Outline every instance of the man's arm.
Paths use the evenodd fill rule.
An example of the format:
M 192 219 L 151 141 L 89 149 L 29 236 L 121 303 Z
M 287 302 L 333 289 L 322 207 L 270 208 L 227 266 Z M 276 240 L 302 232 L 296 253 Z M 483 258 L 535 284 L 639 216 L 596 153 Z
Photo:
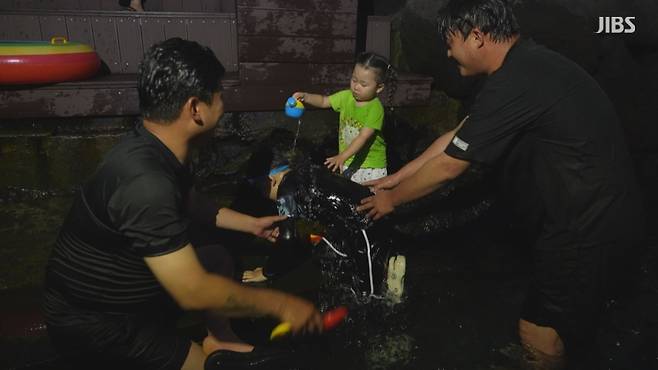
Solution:
M 273 225 L 275 222 L 285 220 L 287 216 L 275 216 L 255 217 L 227 208 L 222 208 L 217 212 L 216 219 L 216 226 L 220 228 L 249 233 L 254 235 L 272 240 L 271 238 L 276 238 L 277 234 L 276 229 Z
M 444 152 L 445 149 L 453 138 L 454 138 L 455 134 L 461 125 L 456 128 L 445 133 L 435 140 L 420 156 L 408 163 L 399 170 L 402 181 L 417 172 L 423 165 L 433 158 Z
M 444 152 L 444 151 L 454 137 L 457 132 L 468 118 L 467 115 L 459 124 L 456 128 L 445 133 L 438 138 L 419 156 L 404 166 L 394 174 L 378 180 L 377 179 L 363 184 L 373 186 L 375 191 L 392 188 L 396 186 L 402 181 L 408 178 L 414 174 L 426 163 L 433 158 Z
M 358 211 L 368 211 L 368 216 L 376 220 L 393 211 L 395 206 L 414 200 L 430 193 L 436 190 L 448 181 L 454 179 L 466 170 L 470 164 L 470 162 L 451 157 L 442 152 L 438 155 L 429 159 L 414 173 L 409 177 L 404 180 L 397 186 L 391 190 L 386 190 L 378 192 L 373 196 L 366 198 L 361 201 L 362 205 L 358 207 Z
M 452 157 L 442 152 L 441 153 L 429 159 L 412 175 L 395 188 L 390 191 L 393 205 L 396 206 L 424 196 L 436 190 L 450 180 L 454 179 L 466 170 L 470 164 L 470 162 Z
M 320 315 L 311 303 L 288 294 L 271 290 L 247 287 L 224 277 L 206 272 L 201 265 L 190 243 L 181 249 L 165 255 L 153 257 L 146 257 L 145 261 L 158 280 L 182 308 L 190 310 L 217 310 L 228 316 L 234 317 L 245 316 L 272 316 L 291 323 L 294 330 L 307 329 L 315 330 L 320 328 Z
M 187 202 L 187 210 L 194 220 L 208 226 L 213 225 L 220 228 L 249 233 L 273 241 L 277 236 L 276 228 L 272 225 L 278 221 L 284 220 L 285 216 L 254 217 L 226 208 L 220 208 L 218 203 L 197 190 L 193 187 L 190 192 Z

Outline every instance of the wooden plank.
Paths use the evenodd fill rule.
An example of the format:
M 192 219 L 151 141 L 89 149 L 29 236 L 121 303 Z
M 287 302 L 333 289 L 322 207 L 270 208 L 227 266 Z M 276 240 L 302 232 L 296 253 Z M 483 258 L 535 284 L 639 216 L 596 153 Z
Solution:
M 221 1 L 217 0 L 198 0 L 201 1 L 201 2 L 199 11 L 208 13 L 209 12 L 221 12 L 222 10 L 222 6 Z
M 162 11 L 169 12 L 181 12 L 183 9 L 183 1 L 181 0 L 162 0 Z
M 0 9 L 6 10 L 11 9 L 17 9 L 16 0 L 0 0 Z
M 196 18 L 188 20 L 187 25 L 188 38 L 207 46 L 212 50 L 225 67 L 227 71 L 238 71 L 237 51 L 236 46 L 235 22 L 229 18 L 221 19 L 202 19 Z
M 120 62 L 120 58 L 118 37 L 115 25 L 115 21 L 114 17 L 94 17 L 91 22 L 92 28 L 92 33 L 95 44 L 95 50 L 101 59 L 109 68 L 111 72 L 116 73 L 121 72 L 122 68 Z
M 322 37 L 353 37 L 356 33 L 356 14 L 312 11 L 260 9 L 239 8 L 237 13 L 238 17 L 238 34 L 243 35 L 252 35 Z
M 39 6 L 38 5 L 38 0 L 19 0 L 21 1 L 16 1 L 14 6 L 19 7 L 23 9 L 39 9 L 35 7 Z
M 35 15 L 18 15 L 10 18 L 10 39 L 21 40 L 41 40 L 41 33 L 39 23 L 39 17 Z
M 182 3 L 182 7 L 181 11 L 184 12 L 198 12 L 202 11 L 202 0 L 183 0 Z
M 235 19 L 222 19 L 221 30 L 217 36 L 217 39 L 220 44 L 219 51 L 216 55 L 224 65 L 228 72 L 237 72 L 239 69 L 237 34 L 237 27 Z
M 78 7 L 78 9 L 85 10 L 100 10 L 101 8 L 101 0 L 79 0 Z
M 255 8 L 278 9 L 284 9 L 308 11 L 346 12 L 351 13 L 357 13 L 358 0 L 237 0 L 237 5 L 238 9 L 243 8 Z
M 160 18 L 154 17 L 140 17 L 140 22 L 142 34 L 143 50 L 147 50 L 154 44 L 165 39 L 164 26 Z
M 168 19 L 163 23 L 165 36 L 165 39 L 167 39 L 175 37 L 179 37 L 184 39 L 188 39 L 187 27 L 186 23 L 186 19 L 182 18 L 178 18 Z
M 0 104 L 0 114 L 3 118 L 56 117 L 137 115 L 138 111 L 138 96 L 136 88 L 104 88 L 100 87 L 92 89 L 34 90 L 25 90 L 18 92 L 0 91 L 0 95 L 4 100 Z
M 52 9 L 50 10 L 60 9 L 59 3 L 58 5 L 58 1 L 54 0 L 39 0 L 38 9 Z
M 21 1 L 19 0 L 0 0 L 0 9 L 18 9 L 18 5 L 17 2 Z
M 122 10 L 122 8 L 120 4 L 119 5 L 119 0 L 100 0 L 100 7 L 96 10 L 100 10 L 113 11 Z
M 141 31 L 139 25 L 139 19 L 134 17 L 126 17 L 116 19 L 118 41 L 120 58 L 120 62 L 119 71 L 122 73 L 137 73 L 139 63 L 143 58 L 144 49 L 143 48 Z
M 40 16 L 41 32 L 41 40 L 49 40 L 53 37 L 59 36 L 68 38 L 68 34 L 67 30 L 65 17 L 60 15 L 54 15 L 50 16 Z
M 338 64 L 320 64 L 298 63 L 240 63 L 240 76 L 245 84 L 272 84 L 277 85 L 306 84 L 310 83 L 315 84 L 322 84 L 341 83 L 348 84 L 354 63 Z
M 204 18 L 196 18 L 187 20 L 187 26 L 188 38 L 208 47 L 214 52 L 217 57 L 221 60 L 220 56 L 221 52 L 220 50 L 221 44 L 219 40 L 222 36 L 221 22 L 218 24 L 217 20 Z
M 68 30 L 69 40 L 72 41 L 88 44 L 94 47 L 92 32 L 92 28 L 90 24 L 90 18 L 86 16 L 67 16 L 66 19 L 67 28 Z
M 220 10 L 221 12 L 230 13 L 235 13 L 236 11 L 236 1 L 234 0 L 217 0 L 220 4 Z
M 369 16 L 368 21 L 366 41 L 366 51 L 374 52 L 387 58 L 390 58 L 390 45 L 391 23 L 390 17 Z
M 329 63 L 345 63 L 352 62 L 354 57 L 355 43 L 355 39 L 327 39 L 292 37 L 277 37 L 245 36 L 239 38 L 239 56 L 241 62 L 306 62 Z
M 7 118 L 97 116 L 135 115 L 139 113 L 137 90 L 137 74 L 115 74 L 86 81 L 72 82 L 31 89 L 0 89 L 0 118 Z M 282 104 L 292 91 L 299 90 L 311 91 L 322 94 L 329 94 L 347 87 L 345 83 L 336 82 L 324 84 L 288 84 L 278 85 L 244 84 L 229 86 L 224 89 L 225 110 L 235 112 L 266 111 L 280 111 Z M 399 106 L 424 105 L 429 102 L 431 78 L 423 76 L 402 74 L 399 78 L 394 105 Z M 382 94 L 382 99 L 385 103 L 386 97 Z
M 146 11 L 164 11 L 163 8 L 163 0 L 148 0 L 147 2 L 143 3 L 143 7 L 144 6 Z
M 7 14 L 0 13 L 0 39 L 5 40 L 10 40 L 15 39 L 13 36 L 12 18 L 13 17 Z

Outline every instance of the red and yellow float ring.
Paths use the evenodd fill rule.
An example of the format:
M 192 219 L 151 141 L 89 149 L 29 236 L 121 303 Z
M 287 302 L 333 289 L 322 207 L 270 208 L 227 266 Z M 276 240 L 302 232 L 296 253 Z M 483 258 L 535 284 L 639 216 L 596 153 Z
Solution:
M 50 42 L 44 41 L 0 41 L 0 85 L 37 84 L 51 83 L 86 79 L 96 74 L 100 67 L 100 60 L 96 52 L 88 45 L 75 42 L 70 42 L 61 37 L 54 37 Z

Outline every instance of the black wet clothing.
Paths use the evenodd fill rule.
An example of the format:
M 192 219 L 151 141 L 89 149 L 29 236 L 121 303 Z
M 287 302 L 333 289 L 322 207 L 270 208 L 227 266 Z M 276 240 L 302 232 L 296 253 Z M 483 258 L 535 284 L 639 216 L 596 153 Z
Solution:
M 503 201 L 534 233 L 535 276 L 522 317 L 537 324 L 556 328 L 571 355 L 576 355 L 595 327 L 597 315 L 609 284 L 618 277 L 614 273 L 620 257 L 630 253 L 643 233 L 643 211 L 623 133 L 612 104 L 596 82 L 576 64 L 560 55 L 529 40 L 521 39 L 510 49 L 501 67 L 488 77 L 469 113 L 469 117 L 445 151 L 449 156 L 495 167 L 500 175 Z
M 389 256 L 404 254 L 408 243 L 403 243 L 412 235 L 417 236 L 422 233 L 440 232 L 470 222 L 488 209 L 490 203 L 489 199 L 482 200 L 479 189 L 476 196 L 468 183 L 451 184 L 432 195 L 405 205 L 392 217 L 374 223 L 364 214 L 356 210 L 362 199 L 372 195 L 368 188 L 329 171 L 323 166 L 299 162 L 283 179 L 278 191 L 277 206 L 280 214 L 317 222 L 326 228 L 326 238 L 336 250 L 350 257 L 345 259 L 322 242 L 322 272 L 325 276 L 325 283 L 339 285 L 346 290 L 353 289 L 360 301 L 371 293 L 369 272 L 372 267 L 375 294 L 380 294 Z M 266 276 L 290 267 L 289 261 L 294 261 L 293 254 L 300 254 L 292 248 L 281 248 L 268 261 L 263 271 Z M 366 235 L 371 245 L 369 257 L 366 248 Z M 325 290 L 335 292 L 335 287 L 325 286 Z
M 331 232 L 345 233 L 352 234 L 362 229 L 366 229 L 373 224 L 365 215 L 356 211 L 361 199 L 371 195 L 371 192 L 367 188 L 348 179 L 330 172 L 324 167 L 316 165 L 298 165 L 294 170 L 285 175 L 279 187 L 277 201 L 277 206 L 280 214 L 321 222 Z
M 163 255 L 176 251 L 190 243 L 188 228 L 195 217 L 205 223 L 214 224 L 218 206 L 208 202 L 191 205 L 197 197 L 192 186 L 192 177 L 188 169 L 180 163 L 171 151 L 141 124 L 116 145 L 106 156 L 94 174 L 78 193 L 57 239 L 47 267 L 44 305 L 47 323 L 55 346 L 60 349 L 93 353 L 106 353 L 114 359 L 140 364 L 144 368 L 180 369 L 189 349 L 190 341 L 175 335 L 167 313 L 178 309 L 145 263 L 143 258 Z M 195 209 L 196 217 L 191 215 L 187 209 Z
M 381 230 L 374 230 L 373 223 L 363 214 L 356 211 L 361 199 L 372 194 L 368 188 L 331 172 L 325 167 L 312 164 L 297 164 L 294 169 L 285 175 L 278 189 L 277 207 L 280 214 L 317 222 L 323 225 L 326 231 L 324 236 L 334 249 L 330 248 L 327 242 L 323 242 L 314 250 L 321 262 L 322 283 L 320 305 L 325 308 L 343 304 L 364 302 L 370 299 L 371 294 L 380 295 L 387 261 L 392 245 L 388 235 Z M 369 238 L 370 246 L 368 251 L 363 230 Z

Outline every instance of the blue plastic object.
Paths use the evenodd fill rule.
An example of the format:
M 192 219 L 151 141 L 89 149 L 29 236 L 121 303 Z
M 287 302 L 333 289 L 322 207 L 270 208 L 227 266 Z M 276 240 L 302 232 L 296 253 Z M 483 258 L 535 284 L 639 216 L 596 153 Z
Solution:
M 292 97 L 289 97 L 286 102 L 285 107 L 285 113 L 288 117 L 295 118 L 299 118 L 303 115 L 304 111 L 304 106 L 301 101 L 298 100 Z

